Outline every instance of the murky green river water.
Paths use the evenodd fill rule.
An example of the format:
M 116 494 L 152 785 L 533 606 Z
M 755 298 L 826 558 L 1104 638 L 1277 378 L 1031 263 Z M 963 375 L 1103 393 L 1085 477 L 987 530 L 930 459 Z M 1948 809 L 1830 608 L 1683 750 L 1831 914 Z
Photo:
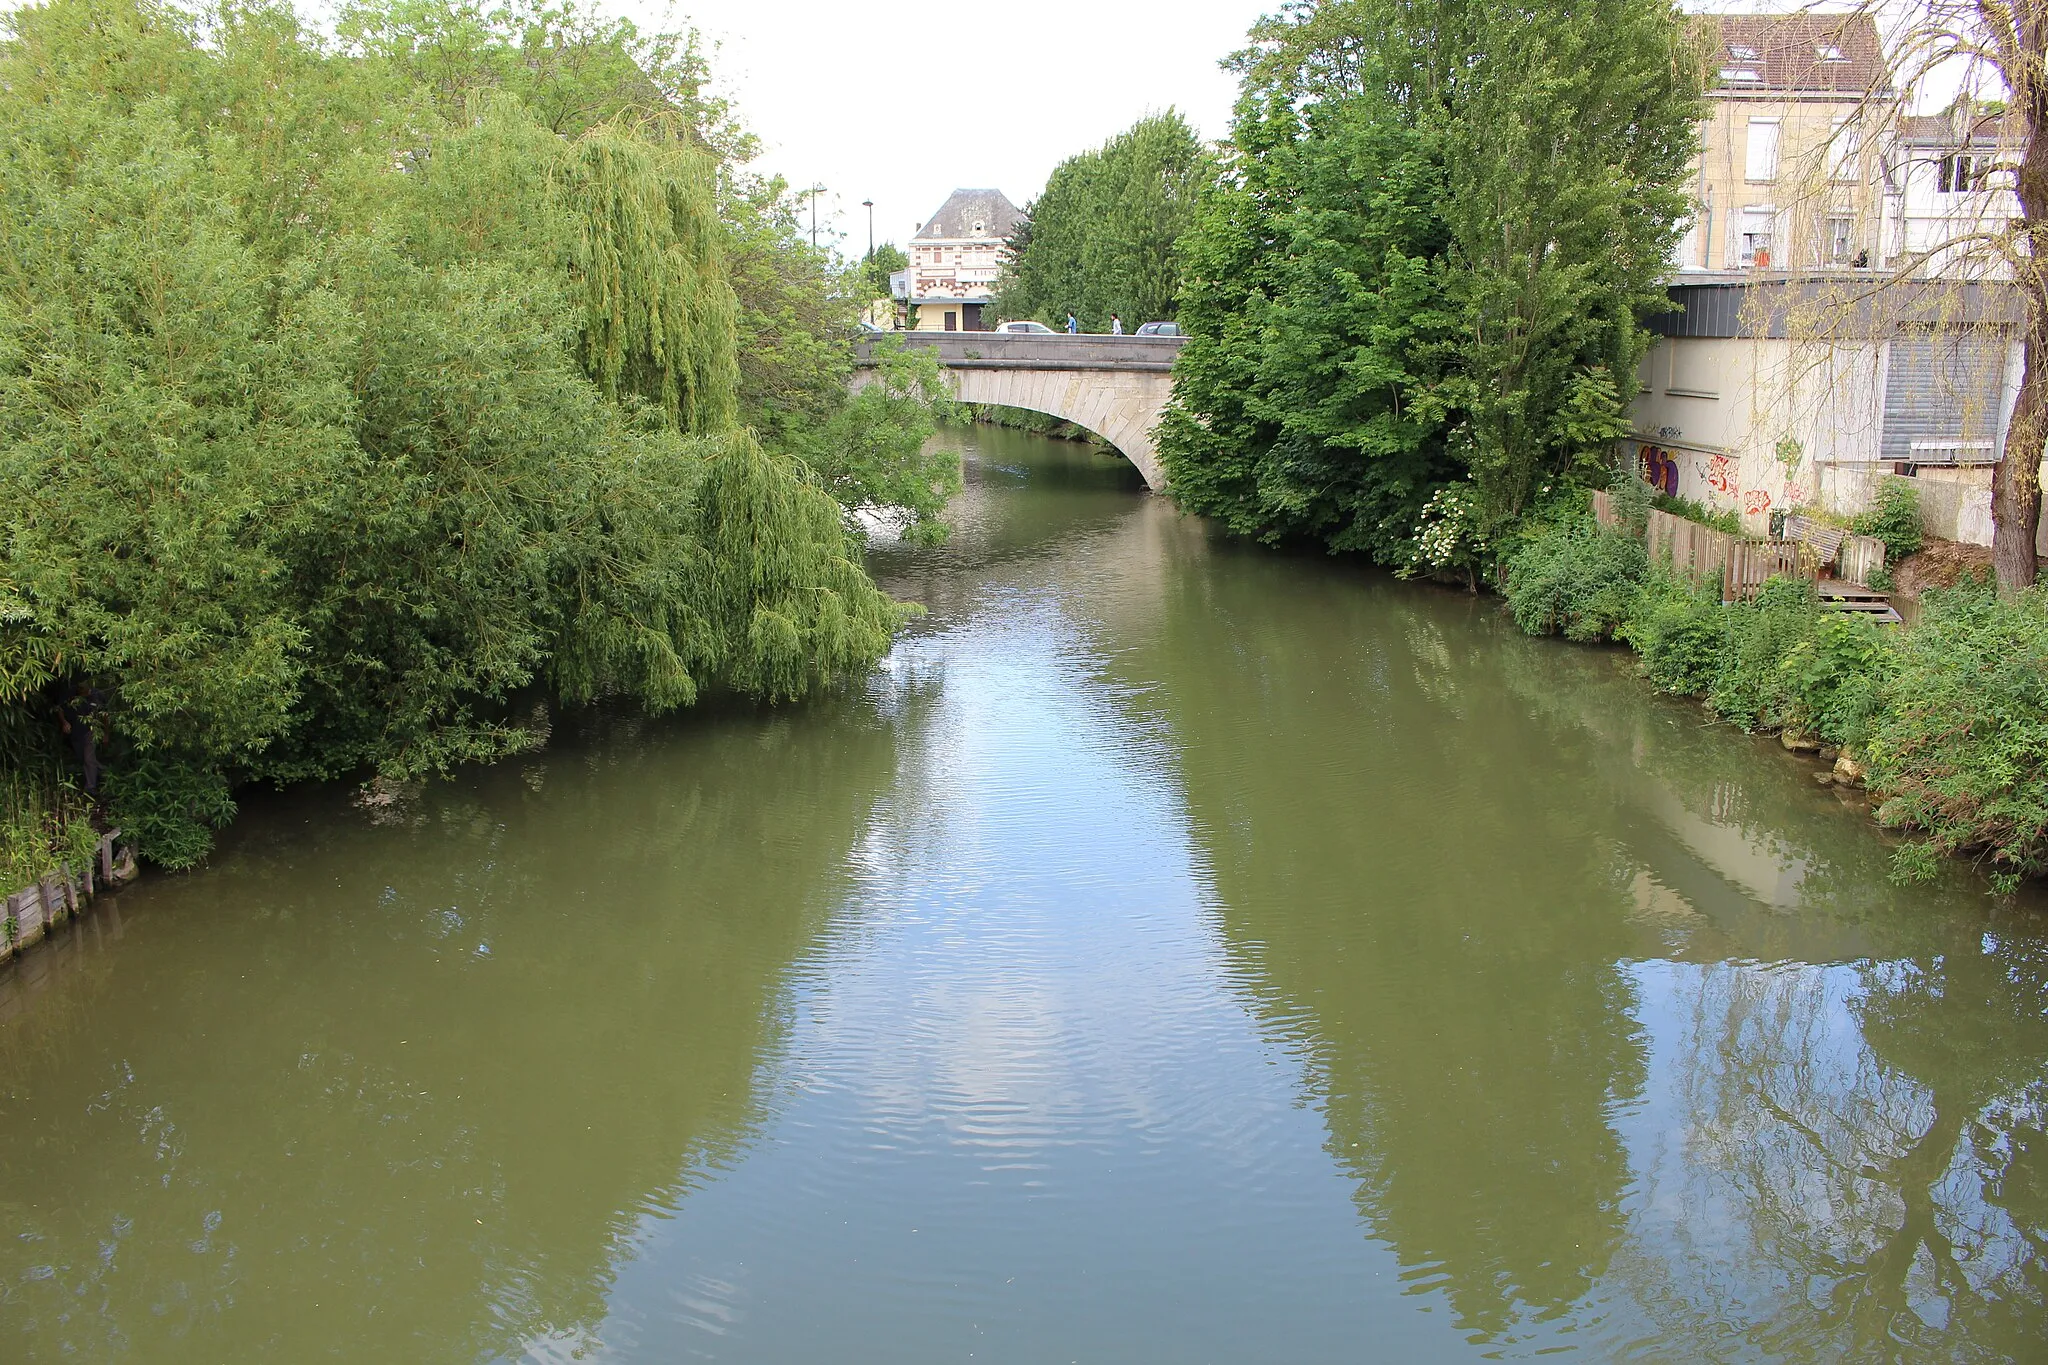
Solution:
M 1224 546 L 1137 489 L 1119 461 L 1030 436 L 979 430 L 950 547 L 876 554 L 888 585 L 932 609 L 863 691 L 796 711 L 566 723 L 548 750 L 373 812 L 336 789 L 258 801 L 207 872 L 142 882 L 0 978 L 0 1361 L 1441 1362 L 1571 1351 L 1591 1360 L 2048 1359 L 2048 912 L 1992 904 L 1963 873 L 1932 889 L 1895 889 L 1866 821 L 1781 752 L 1649 695 L 1618 655 L 1517 638 L 1488 603 L 1331 564 Z

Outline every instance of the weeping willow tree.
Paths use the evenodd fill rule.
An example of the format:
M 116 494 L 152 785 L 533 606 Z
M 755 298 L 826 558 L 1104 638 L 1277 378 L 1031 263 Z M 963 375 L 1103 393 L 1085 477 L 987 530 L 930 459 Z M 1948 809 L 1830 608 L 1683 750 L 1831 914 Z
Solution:
M 587 370 L 609 398 L 634 395 L 657 404 L 683 432 L 721 431 L 735 423 L 738 376 L 735 297 L 724 264 L 712 159 L 659 122 L 610 120 L 568 143 L 562 177 L 579 219 L 573 267 L 581 282 L 585 312 L 581 357 Z
M 858 544 L 844 529 L 838 502 L 802 470 L 765 452 L 750 431 L 722 438 L 698 502 L 697 539 L 706 552 L 705 604 L 715 628 L 715 654 L 723 680 L 748 694 L 774 701 L 794 699 L 835 678 L 868 668 L 887 648 L 896 628 L 917 608 L 891 600 L 875 587 L 858 560 Z
M 674 578 L 662 592 L 629 585 L 616 559 L 605 571 L 636 600 L 626 610 L 585 615 L 594 622 L 558 660 L 555 676 L 566 695 L 590 697 L 618 678 L 655 710 L 691 703 L 701 677 L 774 702 L 794 699 L 836 678 L 865 669 L 884 652 L 908 610 L 881 593 L 867 576 L 837 501 L 802 464 L 766 450 L 752 431 L 738 429 L 737 301 L 725 260 L 713 161 L 668 119 L 618 119 L 594 127 L 567 144 L 562 180 L 576 217 L 574 264 L 584 306 L 580 359 L 606 397 L 655 405 L 675 431 L 700 437 L 688 450 L 703 469 L 688 497 L 669 500 L 695 512 L 688 520 L 657 529 L 640 562 L 673 560 Z M 651 512 L 645 497 L 629 508 L 615 499 L 608 519 L 623 530 Z
M 714 149 L 682 105 L 648 113 L 636 82 L 596 83 L 576 107 L 609 112 L 573 128 L 539 120 L 506 61 L 440 63 L 426 81 L 413 46 L 333 51 L 282 8 L 225 9 L 202 22 L 160 0 L 52 0 L 0 16 L 0 504 L 0 793 L 40 766 L 62 782 L 54 703 L 80 682 L 107 692 L 107 812 L 156 862 L 182 866 L 203 857 L 241 785 L 367 774 L 412 779 L 521 751 L 545 740 L 547 704 L 614 697 L 662 712 L 717 688 L 783 701 L 869 668 L 907 612 L 872 584 L 833 493 L 793 455 L 762 449 L 739 410 L 739 311 Z M 39 817 L 29 835 L 54 848 L 64 822 Z

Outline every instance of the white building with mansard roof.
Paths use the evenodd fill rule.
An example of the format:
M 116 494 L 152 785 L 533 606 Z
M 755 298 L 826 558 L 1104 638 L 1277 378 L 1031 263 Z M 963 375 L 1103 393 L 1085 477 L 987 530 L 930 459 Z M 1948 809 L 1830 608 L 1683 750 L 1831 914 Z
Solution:
M 917 330 L 954 331 L 984 331 L 995 319 L 985 316 L 1005 257 L 1006 241 L 1024 215 L 997 189 L 957 189 L 909 242 L 909 263 L 898 298 L 910 305 Z

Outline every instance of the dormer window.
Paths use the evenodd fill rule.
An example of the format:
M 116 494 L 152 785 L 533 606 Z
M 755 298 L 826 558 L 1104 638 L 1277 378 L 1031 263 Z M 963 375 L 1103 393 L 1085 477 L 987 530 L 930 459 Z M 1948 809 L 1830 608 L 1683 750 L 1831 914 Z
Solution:
M 1733 59 L 1738 62 L 1755 62 L 1759 60 L 1760 54 L 1757 47 L 1747 44 L 1731 44 L 1729 50 Z
M 1752 69 L 1725 67 L 1719 70 L 1719 79 L 1728 83 L 1760 83 L 1762 78 L 1758 72 Z
M 1826 63 L 1842 63 L 1848 60 L 1838 45 L 1824 43 L 1817 45 L 1817 54 L 1820 61 Z
M 980 236 L 984 234 L 986 224 L 980 220 L 976 220 L 972 225 L 972 233 L 976 236 Z

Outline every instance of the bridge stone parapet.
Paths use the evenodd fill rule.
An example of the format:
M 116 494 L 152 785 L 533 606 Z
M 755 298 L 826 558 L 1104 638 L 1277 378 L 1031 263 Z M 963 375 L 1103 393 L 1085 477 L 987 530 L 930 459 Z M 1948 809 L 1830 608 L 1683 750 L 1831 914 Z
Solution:
M 1053 334 L 904 332 L 864 341 L 851 385 L 856 391 L 870 382 L 873 346 L 897 343 L 933 350 L 955 397 L 964 402 L 994 404 L 1042 412 L 1083 427 L 1104 438 L 1137 467 L 1152 490 L 1164 490 L 1165 479 L 1154 442 L 1154 431 L 1171 393 L 1171 370 L 1184 338 Z

